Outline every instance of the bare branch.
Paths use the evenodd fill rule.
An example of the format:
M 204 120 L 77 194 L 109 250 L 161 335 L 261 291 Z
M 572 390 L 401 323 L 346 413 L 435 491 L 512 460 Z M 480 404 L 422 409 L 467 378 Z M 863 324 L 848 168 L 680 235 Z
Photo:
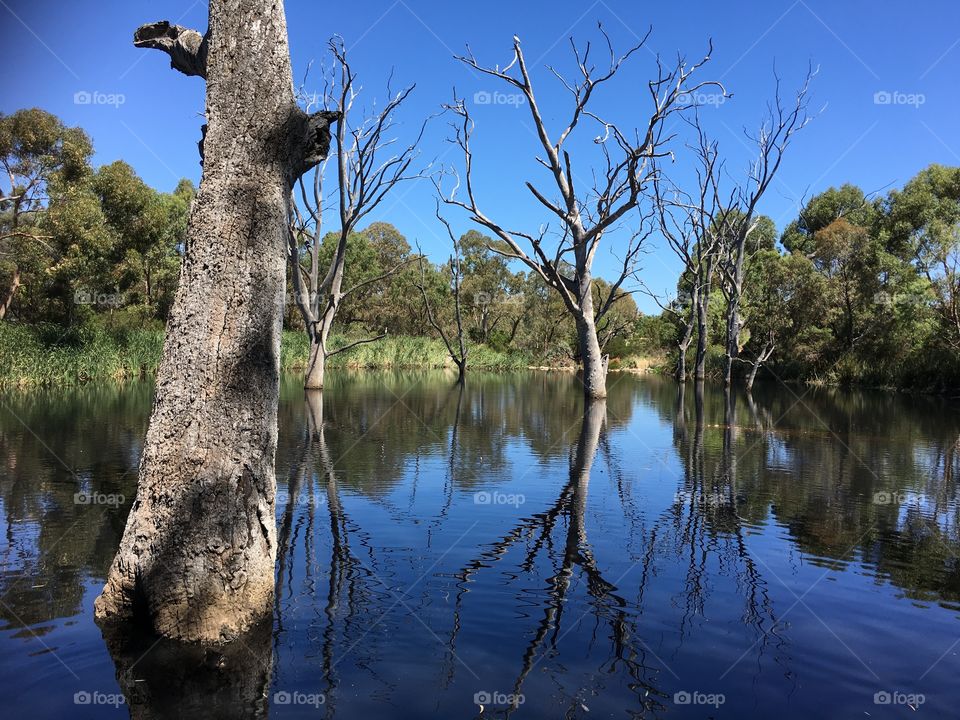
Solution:
M 388 333 L 384 332 L 374 337 L 363 339 L 350 343 L 344 346 L 328 352 L 326 353 L 326 357 L 328 358 L 351 349 L 360 345 L 376 342 L 386 337 Z
M 171 57 L 171 67 L 189 76 L 198 76 L 206 78 L 208 46 L 208 35 L 202 35 L 197 31 L 177 25 L 171 25 L 169 21 L 161 21 L 143 25 L 134 32 L 134 47 L 162 50 Z

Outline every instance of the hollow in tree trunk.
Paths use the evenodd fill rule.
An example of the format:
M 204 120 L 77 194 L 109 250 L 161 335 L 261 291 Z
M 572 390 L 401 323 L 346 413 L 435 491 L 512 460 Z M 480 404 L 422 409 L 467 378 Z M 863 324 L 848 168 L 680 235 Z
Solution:
M 176 70 L 206 78 L 206 132 L 203 142 L 203 178 L 190 216 L 179 282 L 168 325 L 154 403 L 140 466 L 138 489 L 117 554 L 94 610 L 99 622 L 143 621 L 158 635 L 189 641 L 226 641 L 238 635 L 272 612 L 276 550 L 274 457 L 276 446 L 280 338 L 290 191 L 294 181 L 325 154 L 329 146 L 328 114 L 307 115 L 295 104 L 283 4 L 274 0 L 210 0 L 208 35 L 161 22 L 139 28 L 134 45 L 167 51 Z

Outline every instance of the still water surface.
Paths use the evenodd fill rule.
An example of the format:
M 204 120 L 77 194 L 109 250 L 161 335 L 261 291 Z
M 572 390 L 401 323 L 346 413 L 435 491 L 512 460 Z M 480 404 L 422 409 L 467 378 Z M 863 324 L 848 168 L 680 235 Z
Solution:
M 118 544 L 131 499 L 151 400 L 149 383 L 0 395 L 0 695 L 5 717 L 61 717 L 564 718 L 854 718 L 917 717 L 957 717 L 960 662 L 960 411 L 946 401 L 886 394 L 758 387 L 751 398 L 707 386 L 702 395 L 657 378 L 612 375 L 609 400 L 585 409 L 574 377 L 546 374 L 474 375 L 462 391 L 442 374 L 336 374 L 326 392 L 305 398 L 294 377 L 283 380 L 278 457 L 278 593 L 273 622 L 223 654 L 185 651 L 147 638 L 104 639 L 92 619 L 92 604 Z

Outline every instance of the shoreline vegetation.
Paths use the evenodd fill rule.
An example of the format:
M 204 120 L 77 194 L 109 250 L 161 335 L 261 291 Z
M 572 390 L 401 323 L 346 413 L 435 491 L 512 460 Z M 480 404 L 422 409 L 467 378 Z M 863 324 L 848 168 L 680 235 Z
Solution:
M 322 387 L 325 358 L 331 368 L 440 368 L 455 365 L 460 370 L 587 369 L 585 387 L 601 388 L 607 354 L 610 368 L 740 383 L 767 378 L 801 386 L 874 388 L 957 397 L 960 390 L 960 168 L 931 163 L 898 188 L 870 193 L 851 183 L 827 188 L 808 199 L 795 218 L 781 228 L 767 215 L 749 219 L 740 208 L 707 215 L 655 192 L 647 199 L 657 219 L 649 230 L 682 265 L 675 283 L 654 294 L 634 266 L 629 279 L 601 276 L 562 262 L 548 272 L 524 265 L 507 242 L 472 228 L 460 235 L 447 225 L 452 256 L 435 264 L 386 219 L 301 228 L 292 233 L 282 312 L 284 372 L 303 372 L 305 387 Z M 0 116 L 0 154 L 13 174 L 0 202 L 0 387 L 58 385 L 148 376 L 159 369 L 165 323 L 170 318 L 187 250 L 187 219 L 197 194 L 192 182 L 182 179 L 170 193 L 151 187 L 122 159 L 95 168 L 91 138 L 48 112 L 35 108 Z M 659 310 L 644 313 L 631 293 L 644 292 Z M 579 300 L 555 290 L 580 277 Z M 588 299 L 595 311 L 589 319 L 570 313 Z
M 92 382 L 120 382 L 152 376 L 156 373 L 161 358 L 164 330 L 157 328 L 127 329 L 113 332 L 100 328 L 83 327 L 67 331 L 57 326 L 28 326 L 5 323 L 0 325 L 0 389 L 53 386 L 72 386 Z M 442 341 L 436 338 L 403 335 L 387 337 L 377 342 L 358 346 L 332 357 L 328 366 L 338 369 L 432 369 L 453 368 L 453 363 Z M 573 363 L 543 367 L 522 353 L 500 351 L 475 343 L 470 349 L 472 369 L 488 371 L 510 371 L 527 370 L 574 371 Z M 302 332 L 284 330 L 281 347 L 281 369 L 285 372 L 302 372 L 306 366 L 309 352 L 309 340 Z M 626 370 L 638 372 L 656 372 L 664 359 L 635 357 L 619 359 L 612 364 L 611 370 Z M 332 346 L 336 349 L 351 341 L 350 337 L 334 336 Z
M 155 375 L 161 359 L 164 331 L 160 327 L 116 330 L 85 326 L 66 331 L 57 325 L 29 326 L 0 322 L 0 390 L 79 386 L 89 383 L 122 383 Z M 330 369 L 370 370 L 422 370 L 457 369 L 441 339 L 422 336 L 394 335 L 370 344 L 360 345 L 330 357 Z M 473 370 L 492 372 L 540 371 L 545 372 L 575 372 L 577 368 L 573 362 L 546 365 L 517 351 L 501 351 L 474 343 L 470 349 Z M 635 355 L 611 358 L 609 372 L 672 375 L 672 358 L 664 355 Z M 957 393 L 934 389 L 873 385 L 820 376 L 798 380 L 788 380 L 789 384 L 822 387 L 842 387 L 939 396 L 957 398 Z M 300 331 L 284 330 L 281 345 L 281 372 L 302 373 L 307 364 L 310 340 Z M 354 340 L 348 336 L 338 335 L 333 338 L 332 347 L 339 348 Z M 708 381 L 722 381 L 720 373 L 708 373 Z

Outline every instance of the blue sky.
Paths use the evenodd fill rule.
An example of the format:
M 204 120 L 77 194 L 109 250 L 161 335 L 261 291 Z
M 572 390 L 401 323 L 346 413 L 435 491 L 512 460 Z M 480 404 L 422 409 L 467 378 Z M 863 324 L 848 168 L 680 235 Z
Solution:
M 601 21 L 618 48 L 625 49 L 653 25 L 647 51 L 638 52 L 620 81 L 598 97 L 596 107 L 631 125 L 642 125 L 646 108 L 645 81 L 654 69 L 654 53 L 699 59 L 712 37 L 715 51 L 701 78 L 721 80 L 734 98 L 702 112 L 707 127 L 720 143 L 730 174 L 742 173 L 749 158 L 741 130 L 756 127 L 773 92 L 774 63 L 787 91 L 799 84 L 810 62 L 819 67 L 810 104 L 815 120 L 798 135 L 762 208 L 782 228 L 795 216 L 800 199 L 842 182 L 854 182 L 868 191 L 900 185 L 931 162 L 960 165 L 960 83 L 960 5 L 954 0 L 917 0 L 911 3 L 858 0 L 771 0 L 767 2 L 657 2 L 604 0 L 453 3 L 430 0 L 370 0 L 358 4 L 286 0 L 294 72 L 298 82 L 310 61 L 324 62 L 327 37 L 342 34 L 369 100 L 382 99 L 385 80 L 392 68 L 397 83 L 417 83 L 397 133 L 403 138 L 451 97 L 452 87 L 469 100 L 478 92 L 510 91 L 451 59 L 468 44 L 483 64 L 508 63 L 512 36 L 519 35 L 538 80 L 548 125 L 560 128 L 569 105 L 545 65 L 570 70 L 569 36 L 597 41 L 596 24 Z M 203 82 L 171 71 L 164 55 L 132 47 L 132 32 L 141 23 L 165 19 L 202 30 L 206 28 L 206 0 L 98 0 L 0 0 L 0 61 L 4 70 L 0 112 L 36 105 L 86 129 L 95 143 L 97 164 L 124 158 L 151 186 L 170 191 L 181 176 L 200 181 L 196 146 L 203 108 Z M 474 105 L 477 194 L 484 211 L 510 226 L 534 230 L 550 219 L 522 185 L 529 177 L 548 189 L 549 176 L 533 162 L 536 146 L 526 107 L 509 104 Z M 448 252 L 433 215 L 433 188 L 425 182 L 402 187 L 371 219 L 389 220 L 437 261 Z M 675 282 L 678 265 L 655 239 L 644 259 L 643 279 L 650 287 L 668 292 Z M 445 140 L 449 131 L 442 120 L 428 125 L 421 159 L 453 164 L 460 159 Z M 585 126 L 573 149 L 590 154 L 595 128 Z M 689 181 L 682 137 L 676 141 L 678 180 Z M 596 265 L 600 274 L 614 274 L 615 257 L 602 249 Z M 449 217 L 458 232 L 470 227 L 465 217 L 452 211 Z M 97 93 L 98 103 L 77 103 L 77 93 Z M 876 102 L 877 93 L 899 93 L 891 103 Z M 577 165 L 586 174 L 594 156 L 585 155 Z M 653 312 L 654 303 L 638 295 L 640 307 Z M 609 236 L 608 249 L 616 253 L 619 236 Z

